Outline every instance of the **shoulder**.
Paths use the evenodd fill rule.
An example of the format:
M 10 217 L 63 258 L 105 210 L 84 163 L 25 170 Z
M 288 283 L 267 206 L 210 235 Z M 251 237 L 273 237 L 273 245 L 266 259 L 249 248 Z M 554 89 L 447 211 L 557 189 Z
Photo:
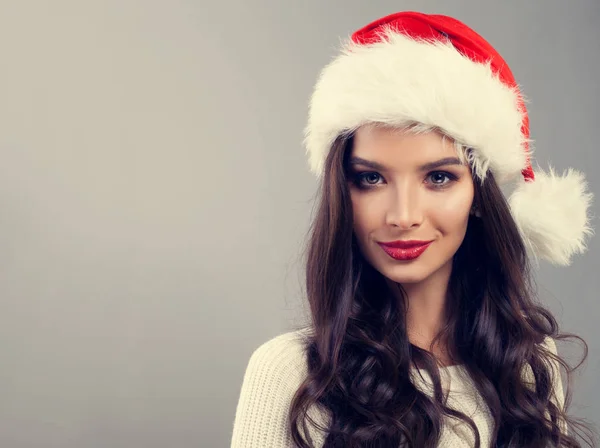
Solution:
M 553 383 L 560 383 L 560 365 L 557 360 L 550 356 L 545 356 L 544 360 L 549 367 Z M 558 357 L 558 352 L 556 342 L 553 338 L 548 336 L 542 341 L 541 345 L 544 349 L 552 355 Z
M 543 340 L 538 344 L 538 348 L 542 348 L 542 354 L 546 356 L 543 356 L 542 360 L 550 367 L 554 369 L 557 363 L 551 356 L 547 356 L 548 353 L 552 355 L 557 356 L 558 354 L 556 342 L 553 338 L 549 336 L 545 336 Z M 531 368 L 528 364 L 527 367 L 529 369 Z
M 550 375 L 552 387 L 551 400 L 554 404 L 562 410 L 565 410 L 565 393 L 562 381 L 561 370 L 560 363 L 555 359 L 548 357 L 547 362 L 550 368 Z M 558 356 L 556 341 L 550 337 L 546 337 L 542 343 L 542 346 L 554 356 Z M 559 425 L 563 434 L 568 434 L 568 427 L 564 419 L 560 418 Z
M 254 350 L 249 360 L 246 373 L 268 372 L 269 373 L 295 371 L 299 368 L 304 371 L 306 367 L 304 342 L 306 337 L 306 331 L 302 330 L 297 330 L 284 333 L 276 336 L 264 342 Z
M 268 384 L 270 392 L 275 389 L 282 390 L 295 388 L 302 382 L 308 371 L 304 342 L 306 337 L 306 330 L 295 330 L 278 335 L 262 343 L 254 350 L 249 359 L 244 376 L 244 386 L 253 388 L 259 383 L 264 387 Z
M 559 371 L 560 371 L 558 363 L 551 355 L 557 356 L 558 354 L 556 342 L 552 337 L 545 336 L 543 340 L 538 344 L 538 348 L 542 348 L 542 360 L 548 367 L 554 383 L 560 375 Z M 527 362 L 524 367 L 524 378 L 529 383 L 534 384 L 534 376 L 530 365 Z
M 257 448 L 276 447 L 285 447 L 291 444 L 290 434 L 287 426 L 289 409 L 294 395 L 308 374 L 304 343 L 306 330 L 295 330 L 278 335 L 260 344 L 252 353 L 246 367 L 236 410 L 231 447 Z
M 544 356 L 542 359 L 544 363 L 548 366 L 554 396 L 553 401 L 562 407 L 564 404 L 564 394 L 559 362 L 551 356 Z M 540 344 L 540 347 L 545 350 L 546 354 L 549 353 L 554 356 L 558 356 L 558 352 L 556 342 L 552 337 L 546 336 Z M 527 363 L 524 370 L 524 379 L 527 384 L 533 387 L 535 383 L 534 376 L 530 365 Z
M 543 341 L 542 340 L 541 346 L 545 348 L 555 355 L 557 355 L 557 349 L 556 342 L 552 337 L 546 336 Z

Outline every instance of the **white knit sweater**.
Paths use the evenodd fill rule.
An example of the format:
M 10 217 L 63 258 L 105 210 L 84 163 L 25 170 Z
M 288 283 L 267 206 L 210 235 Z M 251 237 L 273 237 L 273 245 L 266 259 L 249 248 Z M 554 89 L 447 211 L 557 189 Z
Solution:
M 287 425 L 287 417 L 293 395 L 307 375 L 307 368 L 305 354 L 301 341 L 305 329 L 279 335 L 259 346 L 250 357 L 244 376 L 234 422 L 231 448 L 290 448 L 294 447 Z M 450 366 L 440 369 L 442 384 L 445 390 L 449 390 L 448 405 L 470 416 L 478 428 L 483 448 L 490 446 L 490 436 L 492 421 L 488 408 L 461 366 Z M 470 428 L 464 423 L 454 419 L 447 418 L 444 422 L 441 439 L 438 446 L 451 448 L 474 447 L 474 436 Z M 426 371 L 413 371 L 411 375 L 414 385 L 425 393 L 432 395 L 431 380 Z M 559 405 L 564 406 L 563 388 L 556 364 L 550 363 L 553 369 L 554 388 Z M 309 426 L 311 437 L 318 447 L 322 447 L 326 436 Z M 326 426 L 326 417 L 313 410 L 310 415 L 318 421 Z M 555 341 L 549 338 L 544 342 L 551 352 L 556 353 Z

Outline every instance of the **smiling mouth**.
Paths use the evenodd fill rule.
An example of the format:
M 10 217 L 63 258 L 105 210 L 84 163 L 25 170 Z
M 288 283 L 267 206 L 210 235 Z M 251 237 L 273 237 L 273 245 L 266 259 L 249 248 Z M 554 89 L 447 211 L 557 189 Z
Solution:
M 387 254 L 394 259 L 404 261 L 413 260 L 421 256 L 433 241 L 426 242 L 422 241 L 417 242 L 413 241 L 396 241 L 398 242 L 386 243 L 378 243 Z

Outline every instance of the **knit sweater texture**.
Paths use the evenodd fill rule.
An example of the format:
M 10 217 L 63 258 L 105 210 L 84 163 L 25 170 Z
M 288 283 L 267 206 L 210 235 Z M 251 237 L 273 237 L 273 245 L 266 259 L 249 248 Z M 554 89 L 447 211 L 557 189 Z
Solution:
M 302 339 L 306 334 L 306 330 L 297 330 L 278 335 L 259 346 L 252 354 L 246 368 L 236 409 L 231 442 L 231 448 L 293 448 L 294 446 L 287 424 L 287 418 L 293 396 L 308 374 L 308 369 Z M 448 391 L 448 406 L 464 413 L 472 418 L 479 431 L 482 448 L 490 447 L 493 422 L 487 406 L 462 366 L 456 365 L 440 368 L 442 387 Z M 450 417 L 444 417 L 442 432 L 438 447 L 461 448 L 473 447 L 475 438 L 471 429 L 465 423 Z M 552 401 L 562 408 L 564 404 L 563 388 L 557 363 L 551 360 L 550 365 L 555 396 Z M 411 378 L 416 387 L 431 397 L 433 393 L 431 378 L 426 371 L 412 370 Z M 309 425 L 309 434 L 317 448 L 323 446 L 326 435 Z M 311 407 L 309 415 L 327 428 L 327 416 Z M 543 344 L 556 354 L 556 345 L 553 339 L 547 337 Z M 530 379 L 531 370 L 526 368 L 525 377 Z

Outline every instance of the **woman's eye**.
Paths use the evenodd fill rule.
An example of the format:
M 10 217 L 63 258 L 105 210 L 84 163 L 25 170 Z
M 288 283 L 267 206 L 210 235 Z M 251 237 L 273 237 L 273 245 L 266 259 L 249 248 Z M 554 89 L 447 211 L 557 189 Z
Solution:
M 455 176 L 451 175 L 450 173 L 444 172 L 434 172 L 436 173 L 431 173 L 429 177 L 431 179 L 431 183 L 437 186 L 442 186 L 455 179 Z
M 376 184 L 377 182 L 380 178 L 379 174 L 375 173 L 365 173 L 361 175 L 361 179 L 365 180 L 367 184 Z
M 378 181 L 382 178 L 379 174 L 375 172 L 363 172 L 361 173 L 354 173 L 352 177 L 353 177 L 353 182 L 357 187 L 362 188 L 369 188 L 378 184 Z

